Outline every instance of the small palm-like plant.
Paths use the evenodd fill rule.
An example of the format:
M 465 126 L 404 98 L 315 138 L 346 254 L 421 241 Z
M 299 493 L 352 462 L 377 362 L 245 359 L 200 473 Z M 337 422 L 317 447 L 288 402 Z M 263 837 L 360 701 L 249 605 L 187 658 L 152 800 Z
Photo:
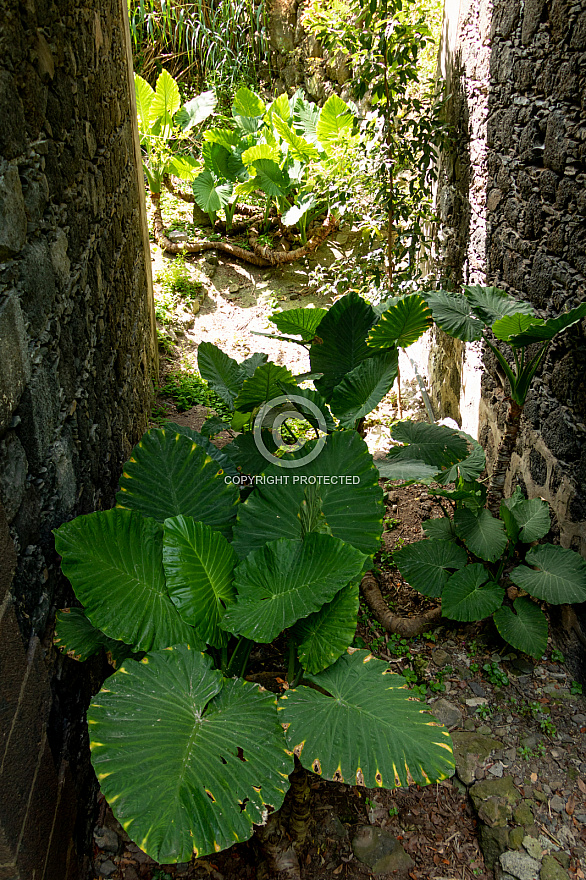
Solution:
M 449 734 L 409 695 L 404 678 L 391 674 L 387 664 L 350 647 L 356 627 L 359 579 L 380 544 L 383 506 L 377 471 L 362 439 L 353 431 L 331 433 L 319 457 L 291 471 L 287 481 L 277 465 L 266 465 L 263 482 L 242 503 L 236 486 L 206 450 L 207 439 L 188 430 L 160 429 L 147 432 L 133 452 L 122 473 L 116 509 L 79 517 L 56 530 L 56 541 L 63 568 L 83 608 L 59 613 L 57 637 L 60 645 L 82 660 L 104 646 L 120 666 L 92 702 L 88 712 L 92 759 L 103 792 L 120 822 L 137 844 L 159 862 L 176 862 L 216 852 L 248 838 L 283 803 L 297 756 L 302 766 L 329 779 L 381 787 L 428 783 L 451 774 L 453 765 Z M 245 679 L 251 647 L 269 643 L 284 634 L 288 642 L 288 689 L 278 696 Z M 245 379 L 236 391 L 240 397 L 246 389 Z M 234 450 L 233 466 L 242 467 Z

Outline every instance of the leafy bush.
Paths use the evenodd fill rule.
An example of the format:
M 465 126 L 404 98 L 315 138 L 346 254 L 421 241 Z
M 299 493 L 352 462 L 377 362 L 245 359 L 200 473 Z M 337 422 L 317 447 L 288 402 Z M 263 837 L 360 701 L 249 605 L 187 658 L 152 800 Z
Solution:
M 263 482 L 242 503 L 236 487 L 209 453 L 207 438 L 194 432 L 165 429 L 149 431 L 135 448 L 121 478 L 116 509 L 79 517 L 56 530 L 56 541 L 64 571 L 84 608 L 59 613 L 58 643 L 81 660 L 104 646 L 120 666 L 93 700 L 88 711 L 92 759 L 102 790 L 129 835 L 151 856 L 161 862 L 184 861 L 221 850 L 247 838 L 283 801 L 296 752 L 303 766 L 329 779 L 382 787 L 432 782 L 453 772 L 449 734 L 409 696 L 405 681 L 365 651 L 347 649 L 354 637 L 358 607 L 358 583 L 380 542 L 383 508 L 378 473 L 362 439 L 352 430 L 331 433 L 318 459 L 295 469 L 287 482 L 276 466 L 266 466 Z M 243 679 L 254 642 L 267 643 L 284 633 L 289 641 L 289 689 L 278 697 Z M 338 478 L 352 472 L 359 480 L 349 485 Z
M 491 616 L 502 638 L 517 649 L 536 657 L 543 655 L 547 645 L 547 620 L 538 603 L 562 604 L 586 601 L 586 562 L 575 552 L 551 545 L 535 545 L 548 533 L 551 524 L 547 503 L 538 498 L 526 500 L 519 489 L 501 503 L 499 518 L 495 517 L 485 508 L 486 488 L 477 478 L 484 468 L 484 455 L 479 445 L 465 434 L 437 425 L 401 423 L 392 430 L 392 437 L 401 444 L 392 449 L 383 468 L 386 476 L 411 479 L 416 482 L 439 483 L 446 488 L 429 487 L 428 493 L 452 506 L 454 515 L 426 521 L 423 525 L 427 538 L 394 551 L 394 559 L 404 578 L 423 595 L 442 599 L 442 612 L 445 617 L 459 621 L 475 621 Z M 511 584 L 515 588 L 510 599 L 506 590 Z

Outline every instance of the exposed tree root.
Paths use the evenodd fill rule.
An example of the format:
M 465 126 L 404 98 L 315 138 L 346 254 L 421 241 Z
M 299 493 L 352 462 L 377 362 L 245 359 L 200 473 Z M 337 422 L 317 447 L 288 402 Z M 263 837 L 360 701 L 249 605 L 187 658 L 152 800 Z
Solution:
M 202 241 L 172 242 L 165 234 L 160 205 L 160 193 L 151 193 L 151 199 L 154 209 L 154 234 L 157 244 L 165 251 L 172 254 L 183 253 L 201 253 L 211 250 L 217 250 L 228 254 L 251 264 L 263 267 L 291 263 L 305 256 L 315 250 L 325 239 L 331 231 L 337 227 L 337 221 L 330 215 L 316 231 L 306 245 L 287 252 L 277 251 L 268 246 L 258 245 L 258 235 L 252 234 L 249 240 L 252 247 L 252 252 L 227 241 Z
M 169 192 L 187 203 L 194 204 L 195 200 L 193 193 L 190 193 L 180 189 L 176 186 L 172 177 L 166 176 L 164 179 L 164 185 Z M 245 204 L 235 206 L 234 213 L 244 216 L 256 216 L 259 208 Z
M 375 618 L 384 629 L 393 634 L 397 634 L 407 637 L 417 636 L 429 629 L 440 620 L 442 615 L 441 607 L 434 608 L 416 617 L 410 618 L 398 617 L 391 612 L 382 595 L 376 579 L 372 572 L 367 572 L 361 582 L 362 593 Z

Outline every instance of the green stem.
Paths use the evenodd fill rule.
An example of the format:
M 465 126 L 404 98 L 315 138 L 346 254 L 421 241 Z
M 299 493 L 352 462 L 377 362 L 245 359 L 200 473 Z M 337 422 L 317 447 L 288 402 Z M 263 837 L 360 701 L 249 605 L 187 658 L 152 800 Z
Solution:
M 296 676 L 296 654 L 295 650 L 296 646 L 295 642 L 291 637 L 289 640 L 289 649 L 288 664 L 287 681 L 290 687 L 292 686 Z
M 234 676 L 243 677 L 245 672 L 251 650 L 254 642 L 240 635 L 226 668 L 226 677 L 232 677 Z

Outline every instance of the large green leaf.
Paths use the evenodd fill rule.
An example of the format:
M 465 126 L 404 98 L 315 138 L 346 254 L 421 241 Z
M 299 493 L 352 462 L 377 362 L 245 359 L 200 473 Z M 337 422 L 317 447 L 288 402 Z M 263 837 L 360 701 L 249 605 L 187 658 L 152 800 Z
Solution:
M 335 662 L 350 645 L 355 635 L 359 605 L 359 585 L 357 581 L 341 589 L 331 601 L 322 606 L 320 610 L 297 622 L 290 632 L 297 643 L 298 658 L 304 669 L 311 673 L 319 673 Z
M 288 123 L 278 116 L 274 116 L 272 122 L 275 129 L 283 141 L 288 145 L 290 155 L 294 158 L 306 163 L 319 159 L 320 155 L 315 145 L 296 133 L 288 124 Z
M 142 137 L 150 131 L 150 109 L 155 93 L 149 83 L 137 74 L 135 72 L 134 77 L 137 111 L 140 133 Z
M 405 348 L 411 345 L 429 329 L 432 323 L 432 314 L 424 299 L 416 293 L 402 298 L 395 304 L 384 312 L 375 326 L 371 329 L 368 339 L 368 345 L 373 348 L 382 349 L 396 346 L 400 348 Z
M 230 457 L 225 452 L 214 445 L 208 438 L 214 434 L 227 429 L 229 426 L 221 419 L 214 416 L 206 421 L 202 427 L 202 433 L 194 430 L 184 425 L 180 425 L 170 421 L 165 423 L 165 429 L 170 432 L 184 435 L 200 446 L 211 459 L 216 462 L 221 470 L 218 471 L 219 475 L 223 472 L 232 476 L 237 476 L 237 471 Z M 203 429 L 207 424 L 209 433 L 204 436 Z
M 463 540 L 470 551 L 480 558 L 492 562 L 496 561 L 503 553 L 507 545 L 507 536 L 502 522 L 494 517 L 487 509 L 481 509 L 477 514 L 467 508 L 460 508 L 454 512 L 454 524 L 457 535 Z
M 202 521 L 226 535 L 231 535 L 231 525 L 235 517 L 238 492 L 235 486 L 226 484 L 222 476 L 218 475 L 219 467 L 198 445 L 185 436 L 166 429 L 154 429 L 145 433 L 139 443 L 135 446 L 120 478 L 120 490 L 116 496 L 117 506 L 138 511 L 161 522 L 170 517 L 182 514 Z
M 548 504 L 539 498 L 535 498 L 528 500 L 524 500 L 514 506 L 511 512 L 520 530 L 520 540 L 525 543 L 531 543 L 540 539 L 546 535 L 551 526 L 551 520 L 549 512 Z
M 246 378 L 246 374 L 242 367 L 233 359 L 212 343 L 206 342 L 200 342 L 198 349 L 198 368 L 202 377 L 219 396 L 233 409 L 234 402 Z
M 253 167 L 256 173 L 255 178 L 250 182 L 254 189 L 261 189 L 265 194 L 271 198 L 282 198 L 286 196 L 291 186 L 291 182 L 287 171 L 280 168 L 276 162 L 270 159 L 258 159 L 254 163 Z
M 294 106 L 293 124 L 297 131 L 301 132 L 305 139 L 315 144 L 318 144 L 317 131 L 317 126 L 320 116 L 320 109 L 314 102 L 309 102 L 302 97 L 299 97 Z
M 450 540 L 439 540 L 430 539 L 409 544 L 393 552 L 393 558 L 405 580 L 414 588 L 425 595 L 433 598 L 441 596 L 449 577 L 449 572 L 462 569 L 467 563 L 467 554 L 465 550 Z
M 445 586 L 442 595 L 442 612 L 448 618 L 459 621 L 468 621 L 481 620 L 493 613 L 502 603 L 505 596 L 505 590 L 493 581 L 489 581 L 489 573 L 482 564 L 476 563 L 468 565 L 450 577 Z
M 313 195 L 306 195 L 298 199 L 296 204 L 292 205 L 281 217 L 281 221 L 284 226 L 288 227 L 297 225 L 305 215 L 316 207 L 317 203 Z
M 281 333 L 301 336 L 304 342 L 311 342 L 319 325 L 324 317 L 327 313 L 327 309 L 317 308 L 297 308 L 274 313 L 270 316 L 269 320 L 276 325 L 277 328 Z
M 322 320 L 310 350 L 310 362 L 312 371 L 323 373 L 323 377 L 315 381 L 316 387 L 329 403 L 334 389 L 342 380 L 344 376 L 365 360 L 372 357 L 372 350 L 366 345 L 366 337 L 375 317 L 372 307 L 353 292 L 344 296 L 332 306 Z
M 317 675 L 306 674 L 306 678 L 319 688 L 301 687 L 288 691 L 279 701 L 278 709 L 281 720 L 289 725 L 286 735 L 290 748 L 297 751 L 303 766 L 331 780 L 374 787 L 393 788 L 417 783 L 424 784 L 447 777 L 455 770 L 449 733 L 418 702 L 413 700 L 403 677 L 389 673 L 388 664 L 361 650 L 341 656 L 335 664 Z
M 459 477 L 463 480 L 469 482 L 475 480 L 481 475 L 485 468 L 486 464 L 486 459 L 484 451 L 480 444 L 470 435 L 462 431 L 458 431 L 459 435 L 464 438 L 470 443 L 472 450 L 465 458 L 448 468 L 438 476 L 438 482 L 444 484 L 455 483 Z
M 281 388 L 279 383 L 294 384 L 294 377 L 287 367 L 268 362 L 257 367 L 252 377 L 245 379 L 234 405 L 236 409 L 242 412 L 250 412 L 262 404 L 282 396 Z
M 103 649 L 110 654 L 114 662 L 117 666 L 132 654 L 132 649 L 124 643 L 107 637 L 89 621 L 82 609 L 75 607 L 60 610 L 56 616 L 56 626 L 54 643 L 71 657 L 81 662 L 98 653 Z
M 514 347 L 527 346 L 536 343 L 552 340 L 557 334 L 577 323 L 586 316 L 586 302 L 583 302 L 577 307 L 565 313 L 554 319 L 550 319 L 535 326 L 530 326 L 518 335 L 510 337 L 509 341 Z
M 241 138 L 240 134 L 236 131 L 228 129 L 209 129 L 203 133 L 203 140 L 212 143 L 217 143 L 229 149 L 234 147 L 241 148 L 244 143 Z
M 322 509 L 333 535 L 347 542 L 366 554 L 373 554 L 379 549 L 383 514 L 382 491 L 378 484 L 379 476 L 365 442 L 354 432 L 337 431 L 327 436 L 323 449 L 314 460 L 295 469 L 283 470 L 275 466 L 267 466 L 264 475 L 265 484 L 258 484 L 244 504 L 239 505 L 239 515 L 234 534 L 233 546 L 241 558 L 269 541 L 282 537 L 301 539 L 301 524 L 298 515 L 308 485 L 317 484 L 322 503 Z M 287 459 L 292 461 L 306 453 L 304 449 Z
M 423 521 L 422 528 L 425 534 L 428 538 L 441 540 L 452 541 L 456 541 L 456 536 L 452 520 L 444 516 Z
M 202 171 L 192 182 L 192 188 L 195 200 L 198 206 L 208 214 L 215 213 L 225 206 L 229 201 L 233 192 L 233 188 L 231 183 L 217 183 L 213 175 L 210 171 Z
M 504 291 L 495 287 L 464 286 L 464 295 L 470 304 L 473 315 L 489 327 L 496 321 L 506 316 L 521 314 L 534 317 L 534 309 L 529 303 L 517 300 L 509 295 Z
M 510 578 L 518 586 L 529 594 L 552 604 L 567 604 L 586 602 L 586 563 L 577 552 L 552 545 L 542 545 L 531 548 L 524 558 L 528 566 L 519 566 L 510 572 Z
M 184 155 L 174 155 L 167 165 L 168 173 L 172 174 L 183 180 L 192 181 L 202 169 L 201 162 L 193 157 Z
M 294 761 L 287 751 L 273 696 L 242 680 L 226 680 L 212 667 L 209 657 L 183 646 L 150 655 L 140 663 L 128 661 L 103 687 L 88 709 L 92 760 L 101 788 L 115 815 L 131 838 L 158 863 L 183 862 L 221 850 L 252 836 L 254 824 L 265 822 L 267 805 L 277 810 L 281 806 Z
M 393 440 L 406 445 L 391 448 L 386 459 L 396 462 L 421 461 L 436 468 L 436 472 L 443 468 L 448 468 L 456 463 L 464 460 L 468 455 L 468 447 L 466 439 L 458 432 L 446 426 L 410 421 L 398 422 L 392 429 L 391 434 Z
M 337 141 L 347 137 L 353 124 L 353 116 L 347 103 L 335 94 L 329 97 L 322 108 L 316 127 L 316 134 L 319 142 L 328 154 Z
M 268 144 L 256 144 L 244 150 L 241 157 L 244 165 L 252 165 L 257 161 L 261 159 L 270 159 L 276 163 L 280 162 L 282 157 L 278 148 Z
M 115 509 L 78 517 L 55 530 L 56 548 L 62 559 L 62 570 L 69 580 L 91 623 L 111 639 L 122 641 L 136 650 L 147 651 L 181 643 L 189 643 L 201 649 L 203 645 L 192 628 L 181 619 L 167 592 L 162 561 L 162 528 L 160 524 L 133 511 Z
M 538 605 L 526 597 L 519 597 L 513 603 L 514 612 L 508 607 L 504 605 L 494 613 L 493 618 L 497 629 L 502 638 L 515 648 L 536 658 L 541 657 L 547 649 L 548 627 L 547 618 Z
M 516 314 L 507 316 L 495 321 L 492 326 L 492 330 L 497 339 L 510 342 L 511 338 L 517 336 L 524 331 L 533 326 L 544 323 L 542 319 L 537 318 L 527 314 Z
M 266 110 L 266 106 L 264 102 L 260 97 L 245 86 L 241 86 L 237 91 L 235 95 L 232 107 L 233 116 L 252 117 L 262 117 Z
M 282 538 L 267 544 L 249 555 L 236 569 L 235 584 L 238 595 L 236 603 L 227 609 L 221 625 L 226 630 L 259 642 L 269 643 L 279 634 L 298 620 L 320 609 L 324 603 L 331 601 L 337 592 L 361 572 L 365 559 L 364 554 L 340 540 L 329 535 L 310 532 L 302 541 Z
M 356 421 L 362 418 L 372 411 L 383 399 L 391 389 L 398 373 L 398 349 L 391 349 L 376 357 L 372 357 L 359 363 L 353 370 L 346 374 L 340 383 L 334 390 L 331 398 L 330 405 L 333 413 L 339 420 L 341 427 L 353 427 Z
M 392 460 L 384 459 L 376 459 L 375 463 L 379 471 L 381 477 L 386 479 L 428 483 L 428 482 L 437 478 L 437 467 L 431 466 L 420 460 L 406 461 L 400 460 L 396 462 Z
M 259 475 L 267 468 L 267 459 L 260 451 L 256 436 L 251 431 L 239 433 L 231 443 L 223 447 L 224 451 L 231 459 L 234 465 L 239 471 L 241 475 Z M 261 436 L 264 447 L 270 454 L 274 454 L 278 448 L 275 442 L 271 431 L 263 428 Z
M 208 644 L 219 648 L 226 643 L 225 633 L 218 627 L 225 608 L 234 601 L 236 593 L 234 585 L 234 569 L 238 561 L 237 555 L 225 538 L 208 526 L 189 517 L 179 516 L 164 521 L 163 562 L 169 595 L 183 620 L 195 627 L 198 634 Z
M 483 323 L 472 315 L 470 304 L 465 296 L 444 291 L 436 291 L 425 294 L 425 298 L 432 312 L 434 320 L 447 334 L 463 341 L 475 341 L 482 338 Z
M 155 92 L 149 111 L 149 117 L 152 124 L 159 118 L 173 117 L 181 105 L 181 100 L 178 86 L 174 79 L 166 70 L 162 70 L 157 80 Z
M 255 352 L 239 364 L 244 373 L 247 378 L 251 377 L 255 372 L 257 368 L 268 361 L 268 354 L 261 352 Z
M 225 183 L 227 181 L 233 184 L 237 182 L 248 178 L 248 173 L 239 155 L 229 148 L 215 142 L 209 143 L 205 141 L 202 150 L 202 156 L 206 169 L 212 172 Z
M 202 122 L 212 114 L 216 106 L 217 101 L 213 90 L 209 90 L 199 94 L 189 101 L 184 104 L 177 113 L 175 121 L 183 131 L 187 131 Z

